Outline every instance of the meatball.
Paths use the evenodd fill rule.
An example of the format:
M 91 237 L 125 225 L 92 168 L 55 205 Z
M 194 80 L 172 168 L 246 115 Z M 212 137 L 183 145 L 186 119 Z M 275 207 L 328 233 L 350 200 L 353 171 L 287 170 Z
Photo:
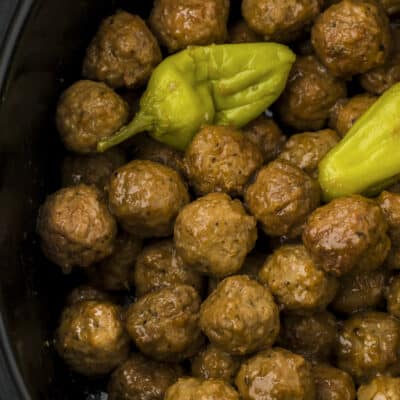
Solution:
M 86 55 L 83 64 L 83 76 L 94 80 L 103 81 L 113 88 L 118 88 L 122 87 L 133 88 L 140 86 L 146 83 L 154 68 L 161 60 L 161 51 L 155 38 L 144 22 L 139 16 L 130 14 L 124 11 L 118 11 L 117 13 L 103 20 L 96 34 L 87 48 Z
M 41 240 L 41 246 L 44 253 L 50 260 L 61 267 L 64 272 L 69 272 L 73 266 L 87 267 L 103 259 L 111 254 L 114 249 L 114 242 L 117 228 L 115 222 L 101 198 L 101 193 L 93 187 L 82 185 L 62 189 L 49 196 L 39 210 L 37 230 Z
M 316 400 L 315 387 L 311 371 L 311 365 L 302 357 L 284 349 L 279 348 L 275 348 L 261 352 L 243 363 L 236 378 L 236 385 L 243 400 L 258 400 L 262 399 L 275 400 Z
M 400 378 L 384 377 L 377 377 L 367 384 L 363 385 L 358 389 L 357 396 L 357 400 L 400 400 Z
M 244 355 L 270 347 L 275 341 L 279 332 L 279 312 L 269 290 L 257 282 L 244 275 L 236 275 L 223 280 L 202 304 L 200 314 L 200 326 L 211 342 L 224 351 L 234 355 Z
M 298 354 L 300 354 L 310 361 L 328 361 L 332 355 L 336 341 L 338 329 L 337 322 L 334 316 L 328 312 L 325 311 L 317 313 L 303 316 L 291 314 L 285 315 L 281 320 L 281 327 L 280 344 L 284 347 Z
M 126 161 L 123 152 L 116 148 L 115 148 L 101 154 L 85 155 L 68 155 L 64 160 L 62 167 L 62 183 L 63 187 L 81 184 L 92 185 L 96 186 L 101 191 L 105 191 L 107 188 L 109 180 L 113 171 L 124 164 Z
M 279 114 L 283 122 L 291 127 L 301 131 L 311 130 L 312 131 L 322 129 L 329 116 L 330 111 L 338 99 L 346 97 L 347 92 L 346 85 L 344 82 L 332 76 L 326 68 L 317 60 L 315 56 L 304 56 L 298 57 L 291 71 L 287 85 L 279 102 L 277 108 Z
M 338 287 L 337 279 L 327 275 L 316 267 L 311 257 L 303 245 L 285 245 L 278 249 L 269 257 L 259 273 L 259 281 L 268 285 L 278 304 L 283 309 L 288 311 L 305 312 L 323 309 L 331 302 L 335 295 Z
M 338 367 L 349 373 L 359 382 L 364 382 L 379 373 L 383 372 L 389 367 L 399 361 L 400 331 L 400 322 L 395 318 L 386 313 L 376 312 L 365 312 L 353 316 L 344 322 L 343 326 L 339 335 L 337 351 L 338 363 Z
M 312 370 L 316 389 L 316 400 L 355 400 L 356 396 L 355 386 L 351 376 L 344 371 L 325 364 L 314 365 Z
M 88 376 L 92 376 L 106 374 L 110 372 L 128 357 L 129 347 L 129 338 L 123 326 L 121 319 L 121 311 L 119 307 L 109 302 L 91 300 L 93 301 L 82 301 L 75 303 L 64 310 L 61 317 L 61 321 L 56 334 L 56 347 L 59 354 L 70 368 L 76 372 Z
M 187 174 L 191 184 L 197 193 L 201 195 L 213 192 L 225 192 L 233 196 L 242 194 L 245 185 L 249 179 L 254 173 L 263 163 L 263 159 L 261 154 L 257 147 L 252 143 L 239 131 L 233 128 L 224 126 L 206 126 L 196 135 L 186 151 L 184 161 Z
M 368 94 L 362 94 L 353 97 L 353 98 L 345 100 L 339 100 L 337 104 L 333 107 L 331 111 L 331 115 L 329 123 L 330 127 L 335 130 L 343 138 L 357 120 L 368 110 L 377 99 L 376 97 Z
M 283 160 L 276 160 L 261 169 L 258 174 L 254 182 L 247 189 L 245 195 L 245 200 L 252 215 L 254 215 L 260 223 L 265 233 L 271 236 L 280 236 L 284 235 L 293 238 L 300 235 L 304 224 L 308 215 L 319 205 L 320 197 L 320 189 L 318 183 L 312 178 L 297 167 Z
M 125 233 L 121 233 L 116 240 L 114 252 L 108 257 L 88 270 L 89 275 L 95 285 L 109 291 L 129 290 L 129 280 L 130 274 L 135 264 L 135 262 L 142 248 L 142 240 Z
M 277 157 L 281 151 L 285 143 L 286 139 L 279 127 L 272 119 L 261 116 L 247 125 L 243 130 L 244 135 L 261 151 L 264 162 L 268 162 L 271 161 Z
M 127 103 L 111 89 L 103 83 L 86 80 L 82 80 L 75 83 L 63 92 L 58 103 L 56 113 L 56 123 L 62 142 L 68 150 L 79 153 L 92 153 L 96 152 L 98 142 L 111 136 L 127 122 L 129 112 Z
M 216 277 L 223 277 L 235 273 L 241 268 L 246 256 L 254 247 L 257 237 L 257 230 L 255 218 L 247 214 L 240 200 L 232 200 L 228 195 L 221 193 L 213 193 L 200 198 L 183 208 L 176 220 L 174 231 L 174 240 L 178 255 L 182 258 L 184 263 L 200 272 Z
M 257 33 L 263 36 L 265 40 L 287 42 L 291 41 L 297 37 L 299 32 L 308 25 L 311 24 L 320 12 L 320 5 L 318 0 L 288 0 L 284 1 L 268 0 L 243 0 L 242 5 L 242 13 L 244 18 L 250 27 Z
M 179 379 L 178 382 L 171 386 L 168 390 L 164 399 L 165 400 L 239 400 L 239 395 L 230 385 L 222 380 L 214 379 L 203 380 L 198 378 L 188 377 Z
M 146 358 L 139 354 L 133 354 L 127 361 L 116 369 L 112 375 L 108 385 L 109 400 L 163 400 L 166 390 L 177 381 L 184 371 L 177 365 L 157 362 Z
M 80 285 L 71 291 L 67 298 L 66 304 L 69 306 L 82 301 L 96 300 L 101 301 L 110 301 L 110 296 L 106 293 L 101 290 L 89 285 Z
M 332 303 L 332 308 L 337 312 L 350 314 L 355 312 L 377 307 L 382 301 L 384 297 L 384 293 L 386 282 L 386 274 L 384 270 L 380 269 L 373 271 L 366 271 L 356 272 L 341 278 L 339 289 L 333 302 Z
M 373 201 L 357 195 L 335 199 L 328 204 L 315 210 L 308 219 L 303 232 L 303 241 L 305 246 L 318 266 L 327 272 L 337 276 L 341 276 L 353 270 L 360 269 L 364 271 L 373 270 L 381 266 L 390 248 L 390 241 L 386 233 L 387 225 L 379 206 Z
M 172 240 L 165 240 L 146 246 L 137 259 L 135 268 L 132 276 L 137 296 L 142 296 L 148 292 L 168 286 L 173 286 L 177 284 L 184 284 L 192 286 L 201 294 L 204 282 L 202 276 L 196 271 L 186 265 L 176 251 L 174 244 Z
M 134 160 L 118 169 L 114 172 L 109 185 L 109 204 L 111 212 L 115 215 L 122 226 L 126 231 L 139 237 L 160 237 L 169 236 L 172 232 L 175 219 L 181 208 L 190 201 L 189 195 L 185 184 L 179 174 L 170 168 L 155 162 L 144 160 Z
M 400 318 L 400 276 L 396 276 L 391 280 L 389 285 L 387 289 L 386 297 L 387 301 L 387 309 L 390 314 L 398 318 Z
M 127 331 L 141 352 L 157 360 L 164 361 L 175 361 L 193 356 L 202 342 L 202 336 L 198 324 L 199 320 L 200 298 L 193 287 L 181 284 L 163 288 L 145 295 L 128 307 L 126 318 Z
M 209 345 L 195 356 L 191 361 L 191 372 L 194 377 L 208 379 L 212 378 L 219 379 L 232 383 L 235 376 L 240 366 L 239 359 L 211 344 Z
M 214 43 L 223 43 L 227 35 L 227 21 L 229 13 L 229 0 L 156 0 L 150 15 L 150 24 L 153 31 L 161 43 L 171 52 L 183 49 L 190 45 L 208 45 Z
M 312 43 L 318 57 L 333 75 L 347 77 L 367 71 L 384 64 L 388 58 L 392 43 L 391 39 L 389 21 L 382 7 L 375 0 L 344 0 L 329 8 L 319 16 L 312 29 Z
M 340 140 L 335 131 L 328 129 L 327 129 L 316 132 L 307 132 L 291 136 L 285 145 L 278 159 L 283 159 L 296 166 L 316 178 L 318 174 L 318 164 L 323 158 Z
M 232 43 L 245 43 L 258 42 L 262 41 L 262 37 L 253 31 L 243 19 L 232 26 L 229 32 L 229 41 Z

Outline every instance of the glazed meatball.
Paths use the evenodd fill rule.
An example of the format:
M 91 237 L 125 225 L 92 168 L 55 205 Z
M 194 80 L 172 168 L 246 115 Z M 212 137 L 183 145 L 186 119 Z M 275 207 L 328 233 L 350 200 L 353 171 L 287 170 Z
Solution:
M 106 293 L 101 290 L 89 285 L 80 285 L 71 291 L 67 298 L 66 304 L 69 306 L 82 301 L 98 300 L 99 301 L 110 301 L 110 296 Z
M 387 301 L 387 309 L 390 314 L 398 318 L 400 318 L 400 276 L 396 276 L 391 280 L 389 285 L 387 289 L 386 297 Z
M 307 132 L 291 136 L 285 145 L 279 157 L 281 159 L 285 160 L 294 165 L 316 178 L 318 174 L 318 164 L 329 151 L 339 142 L 339 138 L 334 130 L 326 129 L 316 132 Z
M 338 367 L 349 373 L 359 382 L 364 382 L 379 373 L 383 372 L 389 367 L 399 361 L 400 331 L 400 322 L 395 318 L 386 313 L 376 312 L 365 312 L 353 316 L 344 322 L 343 326 L 339 335 L 337 351 L 338 363 Z
M 128 357 L 129 347 L 129 338 L 123 326 L 121 319 L 121 311 L 119 307 L 109 302 L 91 300 L 93 301 L 82 301 L 75 303 L 64 310 L 61 317 L 61 321 L 57 331 L 56 340 L 56 347 L 59 354 L 70 368 L 76 372 L 88 376 L 92 376 L 106 374 L 110 372 L 119 365 Z
M 384 292 L 386 284 L 386 273 L 382 268 L 374 271 L 366 271 L 356 272 L 341 278 L 339 289 L 333 302 L 332 303 L 332 308 L 337 312 L 350 314 L 356 312 L 375 308 L 381 303 L 384 297 Z
M 114 243 L 117 229 L 115 222 L 101 198 L 101 193 L 93 187 L 82 185 L 62 189 L 49 196 L 39 210 L 37 230 L 41 240 L 41 246 L 46 257 L 62 268 L 64 272 L 69 272 L 73 266 L 87 267 L 103 259 L 111 254 L 114 249 Z
M 213 192 L 225 192 L 233 196 L 242 194 L 245 185 L 249 179 L 254 173 L 263 163 L 262 155 L 255 145 L 248 140 L 240 131 L 230 127 L 220 126 L 206 126 L 196 135 L 186 151 L 184 160 L 187 175 L 196 192 L 201 195 Z
M 354 400 L 356 396 L 355 386 L 351 376 L 344 371 L 325 364 L 314 365 L 312 370 L 316 389 L 316 400 Z
M 305 312 L 323 309 L 331 302 L 335 295 L 338 285 L 337 279 L 327 275 L 316 267 L 311 257 L 303 245 L 285 245 L 278 249 L 269 257 L 259 273 L 259 280 L 268 286 L 281 308 L 287 311 Z
M 214 345 L 210 344 L 195 356 L 191 361 L 191 372 L 194 377 L 208 379 L 212 378 L 219 379 L 232 383 L 235 376 L 240 366 L 239 359 L 225 352 Z
M 364 271 L 373 270 L 381 266 L 390 248 L 390 241 L 386 233 L 387 225 L 379 206 L 373 201 L 357 195 L 335 199 L 326 205 L 315 210 L 308 219 L 303 232 L 303 241 L 305 246 L 318 266 L 327 272 L 337 276 L 341 276 L 353 270 L 360 269 Z
M 347 77 L 367 71 L 384 64 L 388 58 L 392 43 L 391 39 L 389 21 L 382 7 L 375 0 L 344 0 L 332 6 L 319 16 L 312 29 L 312 43 L 318 57 L 333 75 Z
M 252 215 L 254 215 L 260 223 L 265 233 L 271 236 L 280 236 L 284 235 L 293 238 L 300 235 L 307 216 L 319 205 L 320 197 L 320 189 L 316 181 L 300 169 L 283 160 L 276 160 L 261 169 L 258 174 L 254 182 L 247 189 L 245 195 L 245 200 Z
M 121 233 L 116 239 L 114 252 L 108 257 L 88 270 L 89 275 L 93 283 L 97 286 L 109 291 L 129 290 L 129 281 L 130 274 L 134 267 L 136 259 L 138 256 L 142 248 L 142 240 L 125 233 Z
M 343 100 L 339 100 L 337 104 L 333 107 L 331 111 L 331 115 L 329 123 L 330 127 L 335 130 L 343 138 L 357 120 L 372 106 L 377 99 L 376 97 L 368 94 L 362 94 L 352 97 L 354 98 Z
M 324 125 L 329 116 L 330 111 L 338 99 L 346 97 L 347 91 L 346 86 L 344 82 L 332 76 L 326 68 L 317 60 L 315 56 L 298 57 L 291 71 L 287 85 L 283 94 L 277 105 L 278 112 L 283 122 L 291 127 L 301 131 L 311 130 L 312 131 L 321 129 Z
M 275 41 L 288 42 L 296 38 L 303 28 L 312 23 L 320 11 L 320 5 L 318 0 L 288 0 L 284 1 L 268 0 L 243 0 L 242 5 L 242 15 L 252 30 L 263 36 L 266 41 Z
M 134 160 L 118 169 L 113 173 L 109 187 L 109 206 L 111 211 L 116 217 L 124 229 L 128 232 L 139 237 L 160 237 L 169 236 L 172 232 L 175 219 L 181 208 L 189 202 L 189 195 L 185 184 L 179 174 L 170 168 L 155 162 L 144 160 Z
M 262 37 L 256 33 L 250 28 L 246 22 L 242 20 L 234 24 L 229 31 L 229 41 L 232 43 L 247 43 L 258 42 L 262 41 Z
M 106 82 L 110 86 L 114 88 L 118 88 L 122 87 L 133 88 L 140 86 L 146 83 L 154 68 L 161 60 L 161 52 L 155 38 L 144 22 L 139 16 L 130 14 L 124 11 L 118 11 L 117 13 L 103 20 L 96 34 L 89 45 L 86 54 L 83 65 L 83 75 L 90 79 Z
M 269 290 L 257 282 L 244 275 L 236 275 L 223 280 L 211 294 L 202 304 L 200 314 L 200 326 L 211 342 L 223 350 L 234 355 L 244 355 L 270 347 L 275 341 L 279 332 L 279 312 Z
M 311 365 L 302 357 L 284 349 L 279 348 L 275 348 L 261 352 L 243 363 L 236 378 L 236 385 L 243 400 L 258 400 L 262 399 L 275 400 L 315 400 L 315 387 L 311 371 Z
M 363 385 L 358 389 L 357 396 L 357 400 L 400 400 L 400 378 L 384 377 L 377 377 L 367 384 Z
M 230 385 L 222 380 L 214 379 L 203 380 L 198 378 L 188 377 L 179 379 L 178 382 L 171 386 L 168 390 L 164 399 L 165 400 L 239 400 L 239 395 Z
M 261 116 L 247 125 L 243 130 L 244 135 L 261 151 L 264 162 L 268 162 L 271 161 L 277 157 L 281 151 L 285 143 L 286 139 L 279 127 L 272 119 Z
M 214 43 L 223 43 L 227 35 L 227 21 L 229 13 L 229 0 L 156 0 L 150 16 L 150 24 L 153 31 L 161 43 L 171 52 L 183 49 L 190 45 L 208 45 Z
M 128 332 L 141 352 L 157 360 L 164 361 L 177 361 L 194 355 L 202 343 L 202 336 L 198 324 L 199 320 L 200 298 L 193 287 L 181 284 L 163 288 L 157 291 L 151 292 L 140 298 L 127 309 L 126 322 Z
M 108 385 L 108 400 L 163 400 L 166 390 L 177 381 L 184 371 L 177 365 L 157 362 L 146 358 L 139 354 L 133 354 L 127 361 L 116 369 L 112 375 Z
M 183 262 L 200 272 L 216 277 L 223 277 L 235 273 L 241 268 L 246 256 L 254 247 L 257 237 L 257 230 L 255 218 L 247 214 L 240 200 L 232 200 L 228 195 L 221 193 L 213 193 L 200 198 L 183 208 L 176 220 L 174 231 L 174 240 L 178 255 L 182 258 Z
M 132 276 L 137 296 L 142 296 L 150 291 L 157 290 L 161 288 L 178 284 L 184 284 L 192 286 L 201 294 L 204 282 L 202 275 L 197 272 L 185 264 L 182 259 L 177 253 L 174 244 L 172 240 L 165 240 L 146 246 L 137 259 L 135 268 Z
M 62 185 L 65 187 L 81 184 L 92 185 L 96 186 L 101 191 L 106 191 L 112 172 L 122 165 L 126 162 L 125 157 L 122 151 L 116 148 L 115 148 L 101 154 L 85 155 L 68 155 L 64 160 L 62 167 Z
M 317 313 L 303 316 L 291 314 L 285 315 L 281 320 L 281 327 L 280 344 L 284 347 L 294 352 L 303 356 L 310 361 L 328 361 L 332 355 L 336 341 L 338 329 L 337 322 L 334 316 L 328 312 L 324 311 Z

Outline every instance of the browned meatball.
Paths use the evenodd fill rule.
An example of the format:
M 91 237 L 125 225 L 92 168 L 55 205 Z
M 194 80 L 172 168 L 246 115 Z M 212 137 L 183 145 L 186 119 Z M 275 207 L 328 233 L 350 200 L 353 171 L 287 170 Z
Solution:
M 371 271 L 381 266 L 390 248 L 390 241 L 386 233 L 387 225 L 379 206 L 373 201 L 357 195 L 335 199 L 328 204 L 315 210 L 308 219 L 303 232 L 303 242 L 318 266 L 327 272 L 337 276 L 341 276 L 357 268 L 366 271 Z
M 176 251 L 174 244 L 172 240 L 165 240 L 146 246 L 137 259 L 135 268 L 132 276 L 137 296 L 142 296 L 148 292 L 168 286 L 173 286 L 177 284 L 184 284 L 192 286 L 201 294 L 204 282 L 203 277 L 196 271 L 186 265 Z
M 400 318 L 400 276 L 396 276 L 391 280 L 389 285 L 387 289 L 386 297 L 387 301 L 387 309 L 390 314 L 398 318 Z
M 285 145 L 279 157 L 279 158 L 287 161 L 303 170 L 312 176 L 317 177 L 318 171 L 318 164 L 322 159 L 340 140 L 335 131 L 328 129 L 327 129 L 316 132 L 307 132 L 291 136 Z
M 320 12 L 320 5 L 318 0 L 288 0 L 284 1 L 274 0 L 243 0 L 242 5 L 242 15 L 252 30 L 263 36 L 266 41 L 278 41 L 287 42 L 292 40 L 297 37 L 299 32 L 313 21 Z
M 303 316 L 291 314 L 285 315 L 281 320 L 281 327 L 280 344 L 284 347 L 298 354 L 300 354 L 310 361 L 328 361 L 332 355 L 336 341 L 338 329 L 337 322 L 334 316 L 328 312 L 325 311 Z
M 156 0 L 150 15 L 150 26 L 162 45 L 166 46 L 171 53 L 191 45 L 208 45 L 214 43 L 223 43 L 227 35 L 227 21 L 229 13 L 229 0 Z
M 61 267 L 65 272 L 69 272 L 73 266 L 87 267 L 103 259 L 112 253 L 117 229 L 115 222 L 101 198 L 101 193 L 93 187 L 84 185 L 79 185 L 62 189 L 49 196 L 39 210 L 37 225 L 37 230 L 41 240 L 41 246 L 44 253 L 50 260 Z
M 384 377 L 377 377 L 367 384 L 363 385 L 358 389 L 357 396 L 357 400 L 400 400 L 400 378 Z
M 297 59 L 291 71 L 286 88 L 278 104 L 278 112 L 283 122 L 288 125 L 300 131 L 312 130 L 317 130 L 322 128 L 329 117 L 330 110 L 339 99 L 345 97 L 347 92 L 346 86 L 344 82 L 332 76 L 326 68 L 317 60 L 315 56 L 304 56 Z
M 386 263 L 390 269 L 400 269 L 400 193 L 394 193 L 386 191 L 383 191 L 379 197 L 378 202 L 383 212 L 389 227 L 388 233 L 392 244 Z
M 343 326 L 339 335 L 337 351 L 338 363 L 338 367 L 349 373 L 359 382 L 364 382 L 379 373 L 383 372 L 389 367 L 399 361 L 400 331 L 400 322 L 395 318 L 386 313 L 376 312 L 365 312 L 353 316 L 344 322 Z
M 340 287 L 332 304 L 332 308 L 337 312 L 350 314 L 359 311 L 376 308 L 381 303 L 384 297 L 384 292 L 386 284 L 386 273 L 382 268 L 374 271 L 357 271 L 340 279 Z
M 111 303 L 102 301 L 80 301 L 68 307 L 63 311 L 60 324 L 57 331 L 56 342 L 56 347 L 59 354 L 71 369 L 81 374 L 89 376 L 107 374 L 124 361 L 128 357 L 129 347 L 129 338 L 123 326 L 121 319 L 121 311 L 119 307 Z
M 83 183 L 84 184 L 96 186 L 100 191 L 106 191 L 112 172 L 122 165 L 126 162 L 125 156 L 120 149 L 115 148 L 101 154 L 85 155 L 68 155 L 64 160 L 62 167 L 62 186 L 71 186 Z
M 312 370 L 316 389 L 316 400 L 354 400 L 356 396 L 355 386 L 351 376 L 344 371 L 325 364 L 314 365 Z
M 194 377 L 208 379 L 212 378 L 219 379 L 232 383 L 235 376 L 240 366 L 239 359 L 225 352 L 214 345 L 210 344 L 196 355 L 191 361 L 191 372 Z
M 311 365 L 302 357 L 284 349 L 274 348 L 260 353 L 243 363 L 236 378 L 236 385 L 243 400 L 260 400 L 264 399 L 273 400 L 315 400 L 315 387 L 311 371 Z
M 63 92 L 58 103 L 56 113 L 56 124 L 62 141 L 67 149 L 79 153 L 91 153 L 96 152 L 97 143 L 101 140 L 111 136 L 123 125 L 127 122 L 129 112 L 127 103 L 111 89 L 103 83 L 84 80 L 75 83 Z
M 320 189 L 317 182 L 299 168 L 290 164 L 286 161 L 282 160 L 276 160 L 261 169 L 258 174 L 254 182 L 247 189 L 245 195 L 245 200 L 250 211 L 257 219 L 260 222 L 265 233 L 271 236 L 280 236 L 285 235 L 289 237 L 295 237 L 300 235 L 307 216 L 319 205 L 320 197 Z
M 279 127 L 274 121 L 273 119 L 262 116 L 246 125 L 243 129 L 244 135 L 261 151 L 264 161 L 267 162 L 271 161 L 277 157 L 281 151 L 285 143 L 286 139 Z
M 211 342 L 228 353 L 236 355 L 244 355 L 270 347 L 275 341 L 279 332 L 279 312 L 269 290 L 257 282 L 244 275 L 236 275 L 223 280 L 204 302 L 201 307 L 200 318 L 200 326 Z
M 181 208 L 189 202 L 189 195 L 185 184 L 179 174 L 174 170 L 161 164 L 145 160 L 135 160 L 118 169 L 113 173 L 109 187 L 109 204 L 111 212 L 115 215 L 124 229 L 130 233 L 139 237 L 149 237 L 154 236 L 158 237 L 169 236 L 172 232 L 175 219 Z
M 174 241 L 178 254 L 186 264 L 203 273 L 216 277 L 223 277 L 235 273 L 241 268 L 246 256 L 254 247 L 257 237 L 257 230 L 255 218 L 248 215 L 240 201 L 231 199 L 228 195 L 221 193 L 212 193 L 200 198 L 183 208 L 176 220 L 174 231 Z
M 165 400 L 239 400 L 239 395 L 230 385 L 222 380 L 214 379 L 203 380 L 198 378 L 187 377 L 179 379 L 178 382 L 171 386 L 168 390 L 164 399 Z
M 117 13 L 103 20 L 96 34 L 89 45 L 86 54 L 83 65 L 83 75 L 87 78 L 106 82 L 110 86 L 116 88 L 123 87 L 134 88 L 144 84 L 150 76 L 154 68 L 161 60 L 161 52 L 155 38 L 144 22 L 139 16 L 130 14 L 124 11 L 118 11 Z
M 200 298 L 193 287 L 181 284 L 163 288 L 157 291 L 151 292 L 140 298 L 127 309 L 126 322 L 128 332 L 141 352 L 155 359 L 163 361 L 177 361 L 194 355 L 202 343 L 202 336 L 198 324 L 199 320 Z
M 245 21 L 241 20 L 232 26 L 229 31 L 229 41 L 232 43 L 245 43 L 258 42 L 262 41 L 262 37 L 253 31 L 248 25 Z
M 163 400 L 166 390 L 177 381 L 184 371 L 177 365 L 157 362 L 146 358 L 139 354 L 133 354 L 127 361 L 116 369 L 112 375 L 108 385 L 108 400 Z
M 342 76 L 347 77 L 368 71 L 385 63 L 389 55 L 392 43 L 391 39 L 389 21 L 382 7 L 374 0 L 344 0 L 332 6 L 319 16 L 312 29 L 312 43 L 317 55 L 325 66 L 336 76 Z
M 138 256 L 142 248 L 142 240 L 126 233 L 122 233 L 116 238 L 115 248 L 112 254 L 98 264 L 88 270 L 89 275 L 93 283 L 97 286 L 110 291 L 129 290 L 129 276 L 134 267 L 136 259 Z
M 245 185 L 249 179 L 254 173 L 263 163 L 263 159 L 261 154 L 257 147 L 246 138 L 240 131 L 230 127 L 220 126 L 206 126 L 196 135 L 186 151 L 184 160 L 187 175 L 196 192 L 201 195 L 213 192 L 225 192 L 233 196 L 242 194 Z
M 331 113 L 329 124 L 331 128 L 335 130 L 343 138 L 357 120 L 368 110 L 377 99 L 376 97 L 368 94 L 363 94 L 361 95 L 357 95 L 350 99 L 343 100 L 339 100 L 336 105 L 332 108 Z
M 67 298 L 66 304 L 69 306 L 82 301 L 96 300 L 101 301 L 110 301 L 110 296 L 106 293 L 101 290 L 89 285 L 80 285 L 71 291 Z
M 270 289 L 281 309 L 288 311 L 304 312 L 324 309 L 332 300 L 335 296 L 338 285 L 337 279 L 327 275 L 316 267 L 311 257 L 303 245 L 285 245 L 275 251 L 268 259 L 260 271 L 259 276 L 260 282 L 265 283 Z

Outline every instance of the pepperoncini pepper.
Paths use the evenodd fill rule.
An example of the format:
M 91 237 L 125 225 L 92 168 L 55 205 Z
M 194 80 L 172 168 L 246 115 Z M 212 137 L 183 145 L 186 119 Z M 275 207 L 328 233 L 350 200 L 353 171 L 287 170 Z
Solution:
M 357 193 L 373 196 L 396 181 L 400 172 L 400 82 L 388 90 L 362 115 L 348 132 L 343 140 L 326 155 L 319 165 L 319 181 L 322 188 L 325 200 Z
M 156 139 L 180 150 L 184 150 L 200 127 L 204 124 L 231 125 L 241 127 L 257 117 L 278 98 L 285 86 L 291 67 L 295 60 L 295 55 L 287 46 L 273 43 L 248 43 L 237 44 L 202 46 L 193 46 L 167 58 L 155 68 L 140 102 L 140 109 L 131 122 L 113 136 L 98 143 L 98 151 L 104 151 L 139 132 L 147 131 Z

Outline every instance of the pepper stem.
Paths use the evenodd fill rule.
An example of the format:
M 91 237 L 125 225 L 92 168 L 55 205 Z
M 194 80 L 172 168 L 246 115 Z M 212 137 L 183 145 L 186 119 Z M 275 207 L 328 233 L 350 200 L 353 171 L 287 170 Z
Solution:
M 110 148 L 115 146 L 128 139 L 136 134 L 144 131 L 151 130 L 153 123 L 152 119 L 145 115 L 139 112 L 133 119 L 129 124 L 124 126 L 112 136 L 100 141 L 97 145 L 97 152 L 104 152 Z

